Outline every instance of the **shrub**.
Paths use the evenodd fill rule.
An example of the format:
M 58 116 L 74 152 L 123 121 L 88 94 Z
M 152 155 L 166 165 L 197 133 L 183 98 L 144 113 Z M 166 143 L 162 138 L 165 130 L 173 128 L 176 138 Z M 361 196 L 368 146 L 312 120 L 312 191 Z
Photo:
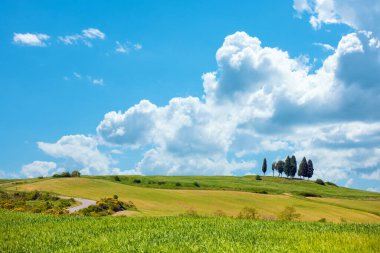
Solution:
M 115 176 L 114 179 L 116 181 L 121 181 L 119 176 Z
M 141 182 L 141 180 L 139 179 L 134 179 L 133 182 L 134 183 L 140 184 Z
M 161 181 L 157 183 L 159 184 L 157 185 L 163 185 L 167 183 L 163 181 Z
M 193 186 L 200 187 L 200 184 L 197 182 L 192 183 L 195 185 Z
M 215 215 L 213 216 L 220 217 L 227 217 L 226 213 L 224 211 L 220 210 L 216 210 L 213 214 Z
M 71 174 L 68 172 L 63 172 L 60 174 L 54 174 L 53 176 L 54 178 L 67 177 L 71 177 Z
M 290 221 L 301 218 L 300 217 L 300 214 L 296 213 L 296 211 L 294 207 L 285 207 L 285 208 L 279 215 L 279 219 L 281 220 Z
M 335 183 L 327 181 L 325 184 L 328 185 L 336 187 L 338 187 Z
M 119 202 L 117 194 L 116 196 L 115 194 L 113 198 L 104 198 L 97 202 L 96 205 L 92 205 L 86 208 L 79 211 L 80 214 L 87 216 L 103 216 L 110 215 L 116 212 L 126 210 L 136 210 L 136 208 L 132 201 L 124 202 L 120 201 Z
M 38 179 L 43 179 L 44 177 L 43 176 L 39 176 Z
M 255 179 L 258 180 L 262 180 L 261 176 L 260 175 L 256 175 Z
M 327 222 L 326 218 L 322 218 L 318 220 L 318 222 L 325 223 Z
M 324 181 L 320 179 L 318 179 L 314 182 L 321 185 L 325 185 Z
M 305 192 L 300 192 L 297 194 L 305 197 L 320 197 L 322 196 L 317 194 Z
M 114 195 L 113 198 L 117 200 L 118 199 L 118 195 Z
M 175 185 L 175 186 L 180 187 L 181 185 L 181 183 L 180 182 L 176 182 Z
M 258 216 L 256 209 L 254 208 L 244 207 L 240 212 L 238 216 L 238 218 L 249 219 L 257 219 L 257 214 Z
M 179 215 L 181 216 L 196 217 L 197 217 L 201 216 L 197 213 L 197 211 L 193 209 L 189 209 L 187 210 L 182 214 Z
M 75 171 L 72 171 L 71 176 L 72 177 L 80 177 L 81 173 L 77 170 L 73 170 Z

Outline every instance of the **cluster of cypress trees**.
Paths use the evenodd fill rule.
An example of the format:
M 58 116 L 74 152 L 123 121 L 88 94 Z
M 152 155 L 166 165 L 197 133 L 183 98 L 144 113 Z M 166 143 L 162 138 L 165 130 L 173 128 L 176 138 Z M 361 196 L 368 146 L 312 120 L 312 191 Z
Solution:
M 289 177 L 294 178 L 296 174 L 300 177 L 307 178 L 311 178 L 313 175 L 314 170 L 313 166 L 313 162 L 309 159 L 308 162 L 304 156 L 298 168 L 298 174 L 297 171 L 297 163 L 296 158 L 294 155 L 291 157 L 287 156 L 285 160 L 285 162 L 281 160 L 272 163 L 272 167 L 273 177 L 274 175 L 275 169 L 279 174 L 280 177 L 284 172 L 287 177 Z M 267 170 L 267 163 L 266 158 L 264 158 L 262 168 L 263 173 L 265 174 Z

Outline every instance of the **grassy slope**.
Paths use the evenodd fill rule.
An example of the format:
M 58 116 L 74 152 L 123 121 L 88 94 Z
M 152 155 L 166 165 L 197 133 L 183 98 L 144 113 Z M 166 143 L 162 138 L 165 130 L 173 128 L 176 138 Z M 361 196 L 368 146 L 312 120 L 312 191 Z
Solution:
M 165 189 L 195 189 L 232 190 L 252 192 L 260 192 L 265 191 L 272 194 L 293 193 L 291 194 L 310 193 L 320 195 L 324 197 L 353 198 L 376 198 L 380 200 L 380 194 L 366 191 L 358 190 L 342 187 L 329 186 L 327 185 L 323 186 L 315 183 L 314 181 L 302 180 L 293 180 L 282 178 L 269 176 L 263 177 L 261 181 L 255 180 L 254 176 L 235 177 L 231 176 L 118 176 L 121 180 L 119 183 L 136 186 Z M 116 183 L 115 176 L 97 176 L 95 177 L 87 177 L 109 180 Z M 141 180 L 141 183 L 134 183 L 135 178 Z M 200 187 L 195 186 L 193 182 L 198 182 Z M 182 186 L 176 186 L 176 183 L 180 183 Z
M 285 195 L 257 194 L 247 192 L 231 191 L 201 190 L 184 190 L 156 189 L 141 187 L 136 187 L 100 179 L 86 178 L 63 178 L 42 181 L 17 186 L 17 190 L 36 190 L 51 191 L 60 194 L 70 196 L 87 198 L 97 200 L 103 197 L 107 197 L 117 194 L 122 201 L 132 200 L 143 215 L 154 216 L 177 215 L 191 208 L 195 209 L 202 214 L 210 215 L 217 210 L 222 210 L 229 215 L 237 215 L 242 208 L 246 206 L 256 208 L 262 216 L 276 216 L 283 210 L 285 206 L 294 206 L 301 215 L 301 220 L 315 221 L 325 217 L 328 221 L 339 222 L 342 217 L 350 222 L 380 222 L 380 216 L 362 211 L 346 208 L 325 203 L 321 203 L 310 199 Z M 9 189 L 15 189 L 15 186 Z
M 380 252 L 380 225 L 336 224 L 289 222 L 256 221 L 226 218 L 197 218 L 175 217 L 120 218 L 116 217 L 97 218 L 89 217 L 72 217 L 64 216 L 56 217 L 37 214 L 19 213 L 0 210 L 0 252 L 36 252 L 40 253 L 49 252 L 198 252 Z

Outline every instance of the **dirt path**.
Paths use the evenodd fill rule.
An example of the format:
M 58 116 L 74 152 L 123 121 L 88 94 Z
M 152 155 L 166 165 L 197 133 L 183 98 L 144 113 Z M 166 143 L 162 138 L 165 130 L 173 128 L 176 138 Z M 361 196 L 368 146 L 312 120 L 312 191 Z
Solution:
M 95 205 L 96 203 L 96 201 L 87 199 L 77 198 L 72 198 L 76 201 L 80 203 L 80 205 L 68 208 L 69 213 L 73 213 L 82 209 L 86 208 L 91 205 Z M 60 198 L 65 199 L 69 199 L 72 197 L 60 196 L 59 197 Z

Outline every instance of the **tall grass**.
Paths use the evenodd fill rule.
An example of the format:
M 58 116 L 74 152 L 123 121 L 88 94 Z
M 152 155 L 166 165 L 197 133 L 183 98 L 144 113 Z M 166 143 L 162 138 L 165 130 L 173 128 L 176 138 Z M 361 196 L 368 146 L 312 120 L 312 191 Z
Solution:
M 0 252 L 380 252 L 380 225 L 338 224 L 293 222 L 255 221 L 244 219 L 221 218 L 171 217 L 124 218 L 114 217 L 99 218 L 89 217 L 52 216 L 37 214 L 19 213 L 0 210 Z

